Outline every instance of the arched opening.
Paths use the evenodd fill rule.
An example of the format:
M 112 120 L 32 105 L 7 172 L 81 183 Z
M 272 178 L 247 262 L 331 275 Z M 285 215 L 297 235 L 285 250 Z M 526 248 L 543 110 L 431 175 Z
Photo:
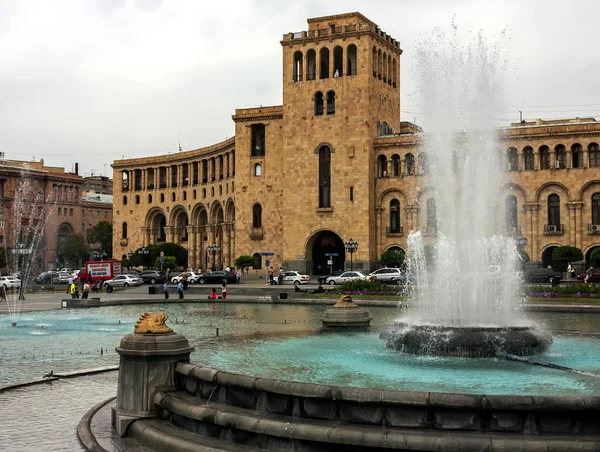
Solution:
M 172 192 L 171 197 L 172 202 L 175 202 L 176 200 L 176 193 L 174 192 Z
M 175 243 L 188 243 L 188 234 L 187 227 L 189 224 L 189 220 L 188 215 L 184 208 L 178 206 L 173 213 L 173 216 L 172 216 L 175 235 Z
M 254 270 L 258 270 L 262 269 L 262 257 L 259 253 L 255 253 L 254 252 L 253 257 L 255 257 L 257 262 L 257 266 L 253 267 Z
M 387 177 L 387 159 L 385 155 L 379 155 L 377 159 L 377 167 L 378 171 L 377 173 L 377 177 Z
M 127 196 L 123 196 L 123 205 L 127 205 L 128 199 L 127 201 Z
M 343 76 L 343 50 L 341 46 L 336 46 L 333 50 L 334 67 L 333 68 L 334 73 L 334 77 L 338 77 Z
M 534 170 L 534 159 L 533 148 L 529 146 L 528 146 L 523 149 L 524 165 L 524 170 L 525 170 L 529 171 Z
M 135 170 L 134 171 L 134 189 L 137 190 L 142 190 L 142 171 L 141 169 L 137 169 Z
M 329 59 L 330 53 L 329 49 L 324 47 L 320 49 L 320 79 L 325 79 L 329 78 Z
M 544 267 L 551 266 L 553 266 L 553 262 L 552 257 L 553 251 L 558 247 L 556 246 L 548 246 L 542 253 L 541 259 L 543 268 Z
M 255 203 L 253 207 L 252 212 L 253 224 L 253 228 L 262 228 L 262 207 L 259 203 Z
M 319 91 L 315 95 L 315 116 L 318 116 L 323 115 L 324 109 L 324 102 L 323 93 Z
M 517 234 L 518 230 L 518 221 L 517 198 L 513 195 L 508 195 L 505 201 L 505 219 L 506 229 L 507 233 L 512 234 Z
M 128 171 L 122 171 L 121 175 L 122 179 L 122 191 L 124 192 L 128 191 L 129 187 L 128 175 Z
M 152 203 L 152 194 L 148 194 L 148 203 Z
M 583 148 L 581 144 L 577 143 L 576 143 L 571 146 L 572 166 L 574 168 L 579 168 L 583 167 Z
M 335 92 L 331 90 L 327 92 L 327 115 L 331 115 L 335 114 Z
M 63 249 L 64 244 L 68 241 L 69 237 L 73 235 L 74 231 L 72 227 L 69 223 L 64 223 L 59 226 L 57 233 L 57 244 L 56 246 L 58 262 L 62 265 L 66 266 L 67 263 L 65 258 L 61 253 Z
M 293 65 L 294 63 L 293 72 L 293 82 L 298 82 L 302 81 L 303 67 L 303 55 L 301 51 L 296 51 L 293 55 Z
M 600 167 L 600 148 L 598 144 L 596 143 L 591 143 L 588 145 L 589 161 L 589 166 L 592 167 Z
M 595 226 L 600 226 L 600 193 L 594 193 L 592 196 L 592 227 Z M 597 228 L 592 231 L 594 232 L 599 228 Z M 600 231 L 597 232 L 600 233 Z
M 415 173 L 415 164 L 414 157 L 412 153 L 408 153 L 405 157 L 405 166 L 407 175 L 414 175 Z
M 331 207 L 331 149 L 327 146 L 322 146 L 319 150 L 319 208 L 327 208 Z
M 184 201 L 187 200 L 187 193 L 185 190 L 182 194 L 183 199 Z
M 344 270 L 345 266 L 345 250 L 343 240 L 334 232 L 327 230 L 316 233 L 309 239 L 305 253 L 307 266 L 306 271 L 316 275 L 327 274 L 332 270 Z
M 197 191 L 195 188 L 193 191 L 193 200 L 196 200 L 197 198 Z
M 511 171 L 518 171 L 518 152 L 516 148 L 512 147 L 508 149 L 508 170 Z
M 140 204 L 140 197 L 141 196 L 137 195 L 135 197 L 135 204 Z
M 161 203 L 164 202 L 165 198 L 163 193 L 161 193 L 160 196 L 160 201 Z
M 352 76 L 357 74 L 357 48 L 355 44 L 351 44 L 346 48 L 347 56 L 347 75 Z
M 306 79 L 309 80 L 315 80 L 316 76 L 316 51 L 313 49 L 311 49 L 307 51 L 307 70 Z
M 395 177 L 399 177 L 401 174 L 401 164 L 400 157 L 398 154 L 394 154 L 391 159 L 392 163 L 392 176 Z
M 372 52 L 372 57 L 373 65 L 372 63 L 373 76 L 376 77 L 377 75 L 377 50 L 375 46 L 374 45 Z
M 434 198 L 428 198 L 426 204 L 426 233 L 433 234 L 437 233 L 437 229 L 438 227 L 437 222 L 436 203 Z
M 123 222 L 122 225 L 122 239 L 127 239 L 128 237 L 128 233 L 127 226 L 128 228 L 127 222 Z
M 565 169 L 566 167 L 566 150 L 565 146 L 561 144 L 562 145 L 557 145 L 555 148 L 555 168 L 558 169 Z
M 550 167 L 550 152 L 548 146 L 544 145 L 542 145 L 539 149 L 540 165 L 540 169 L 542 170 L 551 168 Z
M 600 261 L 597 261 L 593 262 L 591 258 L 592 253 L 597 249 L 600 248 L 600 244 L 599 246 L 593 246 L 589 248 L 585 254 L 586 268 L 589 266 L 598 267 L 600 267 Z
M 387 61 L 387 69 L 386 67 L 387 75 L 387 81 L 388 85 L 391 85 L 392 83 L 392 61 L 391 56 L 392 55 L 388 54 Z
M 382 79 L 385 83 L 387 80 L 387 70 L 388 66 L 387 61 L 387 54 L 388 53 L 384 52 L 382 54 L 382 72 L 381 70 L 382 75 Z
M 392 61 L 392 85 L 395 89 L 396 87 L 398 82 L 397 75 L 397 67 L 396 60 L 395 57 Z
M 261 164 L 256 163 L 254 167 L 254 176 L 258 177 L 262 175 L 262 168 Z
M 401 232 L 400 219 L 400 201 L 396 199 L 390 200 L 390 209 L 389 228 L 388 232 L 391 233 L 396 233 L 396 234 Z
M 223 155 L 221 155 L 218 157 L 219 175 L 219 180 L 222 180 L 224 177 L 224 159 Z
M 381 49 L 378 49 L 377 54 L 377 76 L 380 80 L 382 78 L 383 64 L 382 56 L 382 52 Z
M 171 165 L 171 187 L 177 187 L 178 185 L 177 180 L 178 182 L 178 166 L 176 165 Z

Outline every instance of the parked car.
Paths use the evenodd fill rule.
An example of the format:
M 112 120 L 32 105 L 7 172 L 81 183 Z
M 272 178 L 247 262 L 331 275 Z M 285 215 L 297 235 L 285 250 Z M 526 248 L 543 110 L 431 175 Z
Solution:
M 342 275 L 327 278 L 326 283 L 331 285 L 338 284 L 342 284 L 348 281 L 359 280 L 365 280 L 369 277 L 364 273 L 357 271 L 347 271 L 340 274 Z
M 155 270 L 147 270 L 141 272 L 139 276 L 142 279 L 143 283 L 148 283 L 153 284 L 160 283 L 164 283 L 166 279 L 165 274 L 159 271 Z
M 371 280 L 378 281 L 385 283 L 390 283 L 388 282 L 397 283 L 403 283 L 406 281 L 406 277 L 399 268 L 389 268 L 381 268 L 374 271 L 367 277 Z
M 220 271 L 215 271 L 208 274 L 208 273 L 200 275 L 197 282 L 201 284 L 221 284 L 225 278 L 227 284 L 236 284 L 237 280 L 236 276 L 234 272 Z
M 127 269 L 122 271 L 122 274 L 127 275 L 134 277 L 138 277 L 140 276 L 140 272 L 133 270 L 132 270 Z
M 292 285 L 308 284 L 310 281 L 310 276 L 301 273 L 296 271 L 285 271 L 283 273 L 282 284 L 294 284 Z M 276 282 L 279 281 L 277 277 L 273 280 Z
M 113 287 L 121 287 L 138 286 L 142 284 L 143 280 L 139 277 L 133 277 L 129 275 L 118 275 L 111 279 L 104 282 L 104 288 L 109 286 Z
M 559 282 L 562 277 L 562 273 L 546 268 L 528 268 L 524 273 L 524 278 L 525 282 L 530 283 L 535 283 L 552 282 L 552 279 Z
M 57 272 L 44 272 L 37 276 L 33 281 L 37 284 L 59 284 L 59 276 Z
M 196 283 L 200 277 L 201 276 L 192 271 L 187 271 L 188 277 L 188 283 Z M 182 280 L 182 276 L 183 272 L 180 272 L 182 273 L 177 274 L 171 278 L 171 282 L 176 284 L 180 282 Z
M 59 272 L 58 275 L 58 284 L 68 284 L 74 280 L 73 276 L 69 273 L 65 272 Z
M 7 290 L 19 289 L 21 286 L 21 280 L 11 276 L 1 276 L 0 279 L 0 286 L 4 286 L 4 289 Z
M 600 283 L 600 268 L 596 268 L 591 271 L 590 279 L 589 277 L 588 282 L 596 283 Z M 577 279 L 580 280 L 585 281 L 586 275 L 587 277 L 587 272 L 577 276 Z
M 317 278 L 318 283 L 320 283 L 321 284 L 326 282 L 327 278 L 332 277 L 339 276 L 345 271 L 341 270 L 337 270 L 339 271 L 335 271 L 327 275 L 322 275 Z

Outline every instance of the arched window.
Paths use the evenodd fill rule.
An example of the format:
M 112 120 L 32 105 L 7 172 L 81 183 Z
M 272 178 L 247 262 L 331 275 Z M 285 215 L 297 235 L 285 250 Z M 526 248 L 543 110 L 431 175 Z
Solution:
M 307 51 L 307 70 L 306 79 L 309 80 L 315 80 L 316 76 L 316 51 L 313 49 L 311 49 Z
M 187 200 L 187 193 L 185 190 L 182 195 L 183 195 L 183 199 L 184 201 Z
M 394 199 L 390 201 L 390 218 L 389 233 L 401 233 L 400 222 L 400 203 L 398 199 Z
M 258 253 L 256 253 L 252 256 L 256 258 L 257 266 L 253 267 L 253 269 L 258 270 L 262 269 L 262 256 Z
M 177 187 L 178 185 L 177 180 L 178 182 L 178 166 L 176 165 L 171 165 L 171 187 Z
M 197 191 L 195 188 L 193 191 L 193 198 L 194 200 L 197 199 Z
M 140 197 L 141 196 L 137 195 L 135 197 L 135 204 L 140 204 Z
M 219 180 L 222 180 L 224 177 L 224 160 L 223 155 L 221 155 L 218 157 L 219 167 Z
M 343 51 L 342 47 L 338 46 L 336 46 L 333 50 L 334 65 L 333 69 L 334 73 L 334 77 L 338 77 L 343 76 Z
M 262 226 L 262 207 L 261 205 L 257 203 L 258 204 L 254 204 L 252 213 L 253 223 L 253 228 L 261 228 Z
M 222 185 L 219 185 L 219 195 L 221 196 L 223 194 L 223 190 Z
M 401 168 L 400 157 L 398 154 L 394 154 L 391 159 L 392 165 L 392 176 L 395 177 L 399 177 L 401 174 Z
M 372 53 L 373 67 L 373 76 L 376 77 L 377 75 L 377 50 L 375 46 L 374 45 Z
M 329 53 L 330 55 L 329 49 L 324 47 L 320 49 L 320 79 L 325 79 L 329 78 Z
M 436 205 L 434 197 L 427 199 L 426 216 L 427 233 L 437 233 L 437 222 Z
M 506 229 L 506 231 L 511 234 L 516 234 L 518 229 L 518 225 L 517 198 L 513 195 L 508 195 L 505 201 Z
M 251 156 L 264 156 L 266 149 L 266 141 L 265 124 L 252 124 L 251 127 L 252 140 L 251 143 Z M 214 179 L 214 167 L 213 169 L 213 181 Z M 213 163 L 214 165 L 214 158 Z
M 508 170 L 511 171 L 518 171 L 518 152 L 516 148 L 512 147 L 508 149 Z
M 423 152 L 421 152 L 418 157 L 419 175 L 423 175 L 427 173 L 427 154 Z
M 335 92 L 331 90 L 327 92 L 327 115 L 331 115 L 335 114 Z
M 163 193 L 161 193 L 160 196 L 160 201 L 161 203 L 164 202 L 165 198 Z
M 318 116 L 323 115 L 324 108 L 324 104 L 323 95 L 320 91 L 315 94 L 315 116 Z
M 301 51 L 296 51 L 293 55 L 293 60 L 294 64 L 293 71 L 293 82 L 298 82 L 302 81 L 303 67 L 303 55 Z
M 595 193 L 592 197 L 592 224 L 595 225 L 600 225 L 600 193 Z
M 202 192 L 203 198 L 206 198 L 207 197 L 207 193 L 206 188 L 203 188 Z
M 391 85 L 392 83 L 392 63 L 391 54 L 388 54 L 387 67 L 387 81 L 388 85 Z
M 382 78 L 385 83 L 387 80 L 387 54 L 388 53 L 384 52 L 382 54 Z
M 331 149 L 327 146 L 322 146 L 319 151 L 319 208 L 326 208 L 331 207 Z
M 408 153 L 405 157 L 405 166 L 407 175 L 414 175 L 415 173 L 415 164 L 414 157 L 412 153 Z
M 393 66 L 392 79 L 392 84 L 394 88 L 397 86 L 397 67 L 396 60 L 395 57 L 392 61 Z
M 540 165 L 540 169 L 542 170 L 551 168 L 550 167 L 550 152 L 548 146 L 544 145 L 542 145 L 539 149 Z
M 262 175 L 262 168 L 261 164 L 255 164 L 254 169 L 254 176 L 256 176 L 258 177 Z
M 380 177 L 387 177 L 387 159 L 385 155 L 379 155 L 377 161 L 378 159 L 378 171 L 377 176 Z
M 355 44 L 351 44 L 346 48 L 347 58 L 347 75 L 349 76 L 356 75 L 357 71 L 357 48 Z
M 152 194 L 148 194 L 148 203 L 152 203 Z
M 388 123 L 384 121 L 380 125 L 379 135 L 388 135 L 389 133 L 389 128 Z
M 127 196 L 123 196 L 123 205 L 127 205 Z
M 123 222 L 122 225 L 122 237 L 123 239 L 127 239 L 128 238 L 127 223 L 128 222 Z
M 579 168 L 583 167 L 583 148 L 581 144 L 577 143 L 576 143 L 571 146 L 572 162 L 572 167 L 575 168 Z
M 566 149 L 564 145 L 557 145 L 555 148 L 555 168 L 558 169 L 565 169 L 566 167 Z
M 215 194 L 215 190 L 214 187 L 211 187 L 211 195 L 213 198 Z
M 588 145 L 589 159 L 589 167 L 600 167 L 600 148 L 598 144 L 596 143 L 591 143 Z
M 176 201 L 176 194 L 177 193 L 173 192 L 172 191 L 171 198 L 173 202 Z
M 122 191 L 128 191 L 129 187 L 128 182 L 128 172 L 126 171 L 122 171 Z
M 524 170 L 534 170 L 534 159 L 533 148 L 529 146 L 528 146 L 523 149 L 524 163 Z
M 382 78 L 383 64 L 382 56 L 382 52 L 381 49 L 378 49 L 377 54 L 377 76 L 380 80 Z
M 548 225 L 555 227 L 552 229 L 557 230 L 560 226 L 560 199 L 558 195 L 554 194 L 548 196 Z

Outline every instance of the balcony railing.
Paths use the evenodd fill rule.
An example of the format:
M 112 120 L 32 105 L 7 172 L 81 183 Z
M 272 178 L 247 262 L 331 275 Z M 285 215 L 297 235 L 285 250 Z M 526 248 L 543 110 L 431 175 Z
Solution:
M 402 237 L 403 235 L 403 228 L 404 227 L 401 226 L 393 228 L 389 227 L 386 227 L 386 236 L 391 237 Z
M 162 189 L 166 188 L 167 187 L 166 182 L 162 182 L 159 184 L 159 188 Z
M 545 225 L 544 226 L 544 235 L 550 235 L 548 236 L 557 235 L 564 235 L 564 225 L 551 225 L 547 224 Z
M 251 240 L 262 240 L 263 238 L 263 228 L 251 228 L 250 232 L 250 236 Z
M 135 186 L 135 190 L 138 191 L 142 190 L 142 186 L 141 181 L 140 183 L 136 183 Z
M 182 182 L 182 186 L 184 187 L 187 187 L 189 183 L 187 179 L 186 179 Z
M 588 226 L 587 231 L 588 229 L 588 235 L 600 235 L 600 224 L 593 224 L 589 223 Z
M 127 185 L 123 185 L 122 187 L 122 191 L 124 192 L 128 192 L 129 190 L 128 186 Z
M 206 184 L 208 180 L 207 177 L 203 177 L 202 179 L 202 183 L 205 184 Z
M 176 181 L 172 181 L 171 186 L 172 187 L 174 188 L 178 186 L 178 183 Z
M 149 185 L 148 183 L 147 189 L 151 190 L 154 189 L 154 185 L 155 184 L 151 183 Z

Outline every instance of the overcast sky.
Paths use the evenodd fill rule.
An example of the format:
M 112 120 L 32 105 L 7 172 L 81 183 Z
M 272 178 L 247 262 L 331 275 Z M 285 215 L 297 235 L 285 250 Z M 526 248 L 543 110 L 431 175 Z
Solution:
M 424 123 L 410 90 L 415 90 L 410 71 L 412 51 L 437 26 L 448 27 L 453 19 L 461 31 L 482 31 L 492 43 L 504 30 L 509 39 L 497 38 L 506 45 L 510 75 L 505 102 L 507 110 L 498 115 L 507 122 L 517 120 L 522 109 L 526 119 L 600 115 L 600 49 L 598 38 L 600 3 L 595 0 L 580 0 L 571 6 L 554 0 L 369 0 L 294 1 L 290 0 L 235 0 L 231 1 L 177 0 L 0 0 L 0 149 L 8 159 L 44 159 L 47 165 L 63 166 L 69 171 L 79 161 L 81 174 L 112 174 L 112 160 L 177 152 L 178 142 L 186 150 L 213 144 L 233 135 L 234 128 L 231 116 L 236 108 L 282 104 L 281 41 L 283 33 L 307 30 L 306 18 L 355 11 L 361 12 L 402 43 L 401 119 Z

